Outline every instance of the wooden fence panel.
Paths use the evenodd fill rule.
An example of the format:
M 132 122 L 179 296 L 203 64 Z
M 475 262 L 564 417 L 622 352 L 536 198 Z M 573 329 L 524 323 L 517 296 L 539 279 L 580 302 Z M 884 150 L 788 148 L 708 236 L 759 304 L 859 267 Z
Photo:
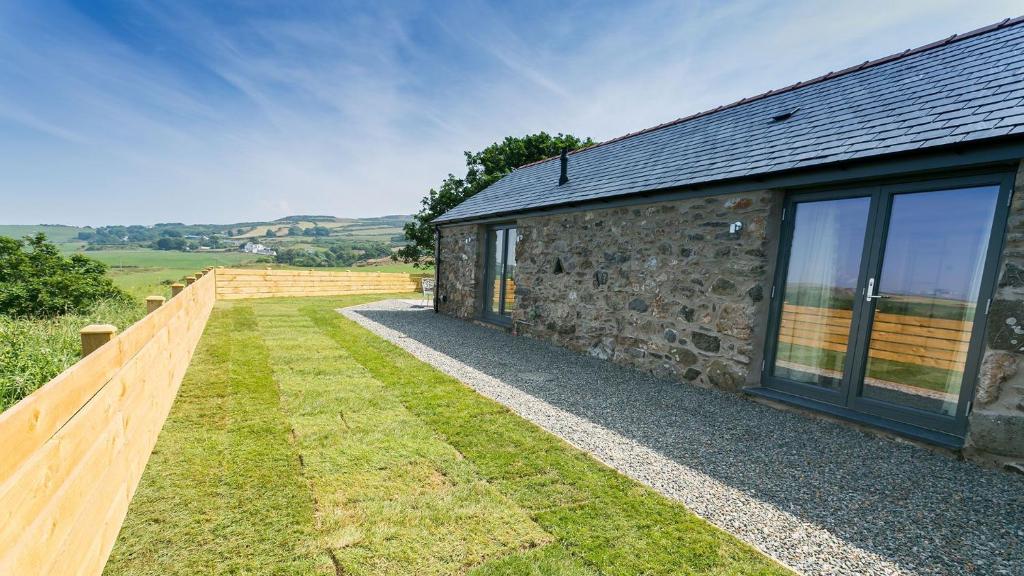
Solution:
M 221 269 L 201 275 L 165 303 L 110 341 L 0 415 L 0 574 L 36 575 L 100 574 L 111 551 L 145 467 L 217 299 L 414 292 L 420 279 L 406 274 L 280 270 Z
M 971 321 L 929 318 L 919 316 L 876 313 L 872 328 L 872 339 L 868 353 L 870 357 L 949 370 L 962 371 L 965 362 L 973 325 Z M 781 341 L 798 345 L 841 352 L 846 352 L 852 315 L 852 311 L 784 304 L 779 337 Z
M 0 574 L 99 574 L 109 554 L 145 466 L 216 299 L 215 274 L 207 274 L 166 303 L 23 400 L 0 415 L 0 543 Z
M 356 294 L 406 293 L 417 291 L 419 280 L 408 274 L 323 271 L 284 270 L 220 269 L 217 272 L 217 298 L 223 299 L 328 296 Z

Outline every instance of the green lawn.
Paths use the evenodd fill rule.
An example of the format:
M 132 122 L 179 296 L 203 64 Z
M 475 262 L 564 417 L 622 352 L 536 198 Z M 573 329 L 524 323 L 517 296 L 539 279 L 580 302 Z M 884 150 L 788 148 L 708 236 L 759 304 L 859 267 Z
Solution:
M 234 574 L 554 575 L 639 574 L 787 574 L 782 567 L 688 512 L 684 507 L 621 475 L 337 314 L 333 309 L 376 298 L 360 297 L 219 302 L 139 487 L 105 573 L 112 575 Z

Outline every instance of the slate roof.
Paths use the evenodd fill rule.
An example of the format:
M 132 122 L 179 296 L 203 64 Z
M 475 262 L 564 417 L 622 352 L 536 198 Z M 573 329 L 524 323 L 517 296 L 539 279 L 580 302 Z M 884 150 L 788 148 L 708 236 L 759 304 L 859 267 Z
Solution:
M 473 219 L 561 205 L 750 176 L 761 176 L 786 170 L 1011 135 L 1024 135 L 1024 16 L 798 84 L 592 146 L 569 155 L 569 183 L 558 187 L 559 159 L 554 158 L 521 167 L 435 220 L 439 223 Z M 791 118 L 775 122 L 772 117 L 796 110 Z

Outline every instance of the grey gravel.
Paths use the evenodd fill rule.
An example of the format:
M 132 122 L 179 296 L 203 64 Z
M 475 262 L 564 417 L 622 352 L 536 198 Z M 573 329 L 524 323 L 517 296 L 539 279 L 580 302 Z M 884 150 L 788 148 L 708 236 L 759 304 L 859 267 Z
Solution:
M 415 355 L 625 474 L 686 505 L 690 510 L 799 572 L 810 575 L 979 574 L 1024 575 L 1024 479 L 837 424 L 767 407 L 733 394 L 667 381 L 548 344 L 437 314 L 417 302 L 392 300 L 343 309 L 343 314 Z

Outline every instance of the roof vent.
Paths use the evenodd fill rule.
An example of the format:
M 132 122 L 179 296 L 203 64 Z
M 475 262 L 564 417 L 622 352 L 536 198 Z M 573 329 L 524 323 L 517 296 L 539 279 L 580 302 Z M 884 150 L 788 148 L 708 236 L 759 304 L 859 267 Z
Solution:
M 561 167 L 560 171 L 559 184 L 560 186 L 566 184 L 569 180 L 567 173 L 568 165 L 567 148 L 562 148 L 560 156 L 560 161 Z
M 798 110 L 798 108 L 794 108 L 794 109 L 782 112 L 772 116 L 772 122 L 781 122 L 787 120 L 793 116 Z

